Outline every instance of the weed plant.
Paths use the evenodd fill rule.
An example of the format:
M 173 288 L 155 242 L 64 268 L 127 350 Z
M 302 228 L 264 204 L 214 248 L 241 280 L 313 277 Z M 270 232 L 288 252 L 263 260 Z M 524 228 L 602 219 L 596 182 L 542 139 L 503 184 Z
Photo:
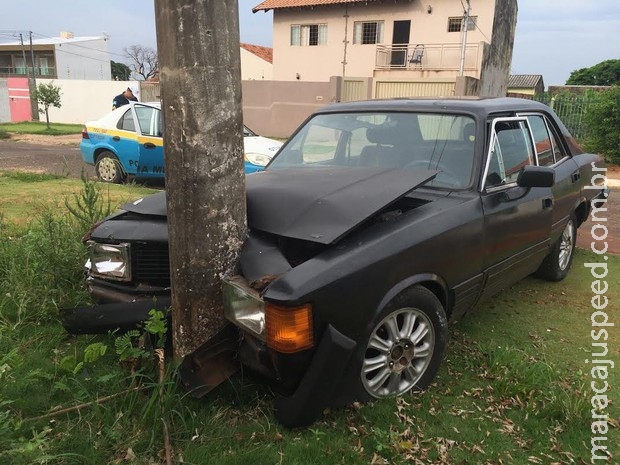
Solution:
M 66 199 L 66 209 L 44 210 L 18 231 L 0 220 L 0 463 L 15 465 L 38 464 L 78 465 L 123 464 L 151 465 L 168 463 L 203 464 L 459 464 L 590 463 L 591 412 L 588 369 L 583 362 L 590 350 L 591 278 L 583 263 L 597 259 L 587 252 L 577 252 L 570 275 L 560 284 L 527 279 L 478 307 L 474 313 L 452 327 L 447 354 L 434 384 L 425 392 L 326 411 L 313 426 L 303 429 L 285 429 L 275 421 L 271 402 L 274 396 L 264 381 L 242 371 L 200 400 L 190 399 L 179 387 L 175 365 L 169 361 L 163 365 L 153 352 L 165 348 L 167 332 L 163 315 L 154 312 L 143 331 L 99 336 L 68 336 L 57 319 L 60 309 L 89 301 L 81 286 L 85 249 L 81 241 L 85 226 L 107 214 L 112 206 L 98 188 L 84 180 L 83 191 Z M 609 463 L 618 462 L 618 404 L 610 403 Z M 618 278 L 613 278 L 608 295 L 611 302 L 620 299 Z M 620 258 L 609 256 L 610 276 L 620 268 Z M 609 386 L 620 386 L 617 370 L 610 373 Z M 620 366 L 617 350 L 608 355 Z M 609 344 L 619 341 L 615 332 Z

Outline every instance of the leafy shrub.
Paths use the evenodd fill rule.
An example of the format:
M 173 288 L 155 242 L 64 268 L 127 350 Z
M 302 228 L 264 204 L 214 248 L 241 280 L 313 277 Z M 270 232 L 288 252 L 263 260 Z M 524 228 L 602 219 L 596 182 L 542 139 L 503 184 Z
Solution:
M 588 128 L 588 136 L 584 145 L 588 151 L 599 153 L 605 155 L 609 162 L 620 163 L 620 86 L 614 85 L 609 90 L 595 94 L 593 103 L 587 107 L 584 119 Z

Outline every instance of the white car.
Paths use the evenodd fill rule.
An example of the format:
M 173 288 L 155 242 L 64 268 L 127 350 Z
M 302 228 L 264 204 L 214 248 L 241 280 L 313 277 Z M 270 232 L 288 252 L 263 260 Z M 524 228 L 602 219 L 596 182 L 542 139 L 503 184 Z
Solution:
M 130 104 L 118 108 L 98 120 L 87 122 L 83 128 L 80 148 L 84 162 L 94 166 L 98 179 L 105 182 L 120 183 L 130 174 L 137 177 L 160 178 L 164 177 L 164 158 L 161 107 L 159 103 L 150 103 L 130 102 Z M 246 174 L 262 170 L 284 143 L 260 136 L 244 126 L 244 153 Z

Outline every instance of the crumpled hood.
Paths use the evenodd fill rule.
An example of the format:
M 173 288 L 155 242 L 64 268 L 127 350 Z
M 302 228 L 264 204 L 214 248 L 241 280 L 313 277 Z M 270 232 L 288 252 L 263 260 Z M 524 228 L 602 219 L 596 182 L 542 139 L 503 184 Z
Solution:
M 414 189 L 434 178 L 438 171 L 432 170 L 410 170 L 367 167 L 357 168 L 326 167 L 320 168 L 273 169 L 246 176 L 248 224 L 250 228 L 286 237 L 325 244 L 332 244 L 372 216 L 395 202 Z M 166 216 L 166 192 L 160 192 L 126 204 L 121 208 L 126 211 L 153 216 Z
M 400 169 L 333 167 L 318 168 L 273 169 L 253 174 L 246 178 L 248 224 L 250 228 L 286 237 L 327 244 L 335 242 L 373 215 L 397 201 L 412 190 L 434 178 L 438 171 L 432 170 L 419 170 L 413 171 Z
M 162 191 L 136 200 L 125 204 L 120 208 L 126 211 L 145 215 L 162 216 L 167 216 L 167 209 L 166 193 Z

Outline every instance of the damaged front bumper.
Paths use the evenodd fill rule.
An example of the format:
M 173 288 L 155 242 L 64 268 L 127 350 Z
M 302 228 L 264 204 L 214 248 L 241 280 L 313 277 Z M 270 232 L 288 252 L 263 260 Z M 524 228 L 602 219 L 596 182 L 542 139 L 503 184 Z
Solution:
M 239 329 L 242 336 L 239 349 L 239 357 L 242 364 L 272 380 L 276 384 L 275 413 L 277 419 L 287 427 L 308 426 L 329 406 L 356 347 L 356 343 L 329 324 L 319 333 L 313 326 L 310 306 L 298 305 L 289 307 L 277 306 L 263 300 L 257 291 L 249 287 L 241 276 L 223 280 L 224 314 Z M 309 333 L 312 337 L 309 347 L 306 340 Z M 294 315 L 290 319 L 286 314 Z
M 119 331 L 123 332 L 136 328 L 150 317 L 149 312 L 154 309 L 164 312 L 169 320 L 170 316 L 169 308 L 171 303 L 169 295 L 164 297 L 128 302 L 102 304 L 94 306 L 80 307 L 60 310 L 61 322 L 66 331 L 72 334 L 106 334 L 112 331 Z

